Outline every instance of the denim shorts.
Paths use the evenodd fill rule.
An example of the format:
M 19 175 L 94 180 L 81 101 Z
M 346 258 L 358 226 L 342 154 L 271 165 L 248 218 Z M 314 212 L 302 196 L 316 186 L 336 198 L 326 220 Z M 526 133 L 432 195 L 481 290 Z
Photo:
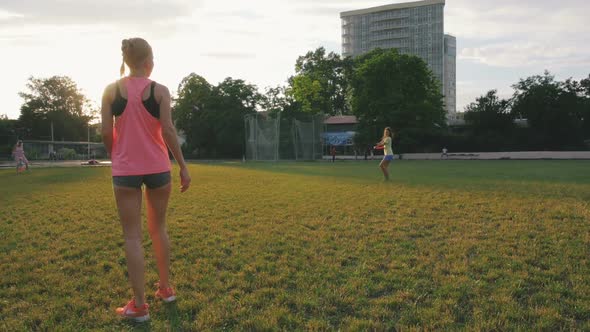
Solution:
M 392 161 L 394 160 L 394 156 L 392 155 L 385 155 L 383 159 L 385 161 Z
M 115 186 L 135 188 L 140 189 L 143 183 L 148 189 L 154 189 L 162 187 L 170 183 L 171 181 L 171 175 L 170 170 L 166 172 L 153 174 L 142 175 L 122 176 L 113 176 L 113 183 Z

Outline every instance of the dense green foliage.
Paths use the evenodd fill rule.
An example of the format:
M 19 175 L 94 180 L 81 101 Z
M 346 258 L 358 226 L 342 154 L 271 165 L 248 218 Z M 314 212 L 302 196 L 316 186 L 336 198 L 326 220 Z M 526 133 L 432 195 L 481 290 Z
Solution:
M 468 138 L 471 144 L 478 147 L 477 151 L 493 151 L 509 149 L 512 143 L 513 134 L 516 130 L 513 116 L 510 112 L 510 101 L 499 98 L 496 90 L 491 90 L 485 95 L 478 98 L 466 107 L 465 120 L 468 124 Z
M 499 151 L 522 150 L 580 150 L 589 148 L 583 141 L 590 139 L 590 78 L 578 82 L 572 79 L 568 79 L 562 82 L 557 80 L 550 73 L 546 72 L 542 75 L 535 75 L 521 80 L 513 86 L 515 94 L 509 99 L 500 99 L 494 89 L 466 107 L 465 119 L 467 123 L 467 133 L 447 138 L 456 145 L 450 144 L 455 151 Z M 515 125 L 514 120 L 521 121 L 520 126 Z M 522 123 L 522 119 L 526 120 L 526 126 Z
M 439 84 L 436 80 L 424 61 L 417 57 L 399 54 L 396 50 L 385 50 L 377 49 L 356 59 L 352 79 L 352 110 L 359 120 L 357 144 L 364 146 L 375 142 L 383 134 L 383 129 L 387 126 L 391 127 L 395 133 L 397 152 L 410 152 L 422 149 L 433 143 L 433 138 L 445 125 L 445 115 Z
M 20 138 L 51 140 L 51 126 L 53 122 L 54 140 L 79 141 L 85 141 L 87 137 L 88 124 L 96 115 L 97 111 L 92 109 L 88 100 L 78 88 L 76 84 L 71 78 L 64 76 L 54 76 L 49 78 L 30 78 L 27 84 L 27 92 L 21 92 L 20 96 L 24 99 L 24 103 L 21 108 L 21 114 L 18 120 L 18 127 L 26 129 L 19 133 Z
M 5 116 L 0 116 L 0 158 L 9 156 L 16 141 L 18 137 L 17 130 L 17 121 L 9 119 Z
M 549 72 L 525 78 L 513 85 L 514 95 L 506 100 L 499 97 L 496 90 L 489 91 L 467 106 L 464 114 L 465 124 L 447 126 L 440 85 L 423 60 L 414 56 L 400 54 L 395 50 L 375 50 L 356 58 L 344 58 L 321 47 L 299 57 L 295 64 L 295 74 L 287 80 L 287 86 L 266 87 L 262 94 L 256 86 L 239 79 L 228 78 L 216 85 L 212 85 L 203 77 L 193 73 L 184 78 L 179 85 L 174 102 L 174 118 L 176 126 L 186 138 L 183 149 L 190 158 L 241 158 L 244 154 L 244 116 L 259 111 L 266 111 L 272 116 L 281 115 L 281 151 L 287 151 L 284 157 L 289 159 L 292 154 L 292 120 L 305 120 L 317 114 L 334 115 L 355 114 L 359 121 L 355 143 L 361 151 L 378 141 L 385 126 L 391 127 L 395 130 L 394 144 L 396 153 L 419 152 L 437 152 L 446 146 L 452 152 L 539 150 L 587 150 L 590 146 L 590 79 L 557 81 Z M 96 114 L 86 98 L 69 77 L 56 76 L 48 78 L 30 78 L 25 91 L 20 94 L 24 101 L 18 122 L 0 118 L 0 155 L 7 153 L 17 138 L 50 140 L 52 122 L 55 140 L 86 141 L 88 124 Z M 99 136 L 93 133 L 90 140 L 98 140 Z
M 178 89 L 178 96 L 175 100 L 174 110 L 173 114 L 176 125 L 186 136 L 187 141 L 184 147 L 185 152 L 194 157 L 201 158 L 207 157 L 211 158 L 226 157 L 240 158 L 244 152 L 244 115 L 256 112 L 257 108 L 262 101 L 262 96 L 257 90 L 256 86 L 249 84 L 242 80 L 235 80 L 231 78 L 227 78 L 216 86 L 212 86 L 202 77 L 193 73 L 183 79 Z
M 316 114 L 323 113 L 328 115 L 349 114 L 349 106 L 347 102 L 347 95 L 350 83 L 348 75 L 352 68 L 352 60 L 347 58 L 343 59 L 339 55 L 332 52 L 326 55 L 326 51 L 322 46 L 314 51 L 310 51 L 304 56 L 299 57 L 296 62 L 295 69 L 295 75 L 289 79 L 289 87 L 286 91 L 298 104 L 303 112 Z
M 513 86 L 515 90 L 512 111 L 514 115 L 528 119 L 531 131 L 531 140 L 535 141 L 540 149 L 575 149 L 581 146 L 584 138 L 583 127 L 583 121 L 587 99 L 590 95 L 583 96 L 578 83 L 570 79 L 563 82 L 555 81 L 554 77 L 547 72 L 545 74 L 533 76 L 521 80 Z

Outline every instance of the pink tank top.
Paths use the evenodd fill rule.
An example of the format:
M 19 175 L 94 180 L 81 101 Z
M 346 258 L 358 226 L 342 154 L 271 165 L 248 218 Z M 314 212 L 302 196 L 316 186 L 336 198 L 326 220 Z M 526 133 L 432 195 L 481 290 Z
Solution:
M 125 85 L 127 92 L 127 102 L 124 112 L 115 119 L 112 154 L 112 176 L 144 175 L 170 171 L 171 167 L 168 150 L 163 138 L 161 125 L 160 121 L 149 113 L 144 106 L 142 100 L 142 95 L 151 82 L 148 78 L 127 77 L 119 82 Z
M 24 155 L 24 150 L 22 146 L 20 147 L 17 146 L 15 149 L 14 153 L 14 157 L 17 159 L 19 158 L 23 158 L 25 154 Z

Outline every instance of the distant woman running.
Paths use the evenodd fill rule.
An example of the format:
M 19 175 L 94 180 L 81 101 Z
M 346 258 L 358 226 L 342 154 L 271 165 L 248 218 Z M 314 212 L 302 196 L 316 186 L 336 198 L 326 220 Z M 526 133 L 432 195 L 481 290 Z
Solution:
M 383 147 L 384 153 L 384 157 L 379 166 L 383 173 L 385 181 L 389 181 L 389 174 L 388 169 L 389 165 L 393 159 L 392 142 L 393 134 L 389 126 L 384 129 L 383 139 L 376 145 L 379 147 Z
M 29 168 L 29 162 L 26 157 L 25 154 L 22 140 L 18 140 L 16 144 L 13 148 L 12 154 L 13 154 L 14 159 L 17 164 L 17 174 L 19 173 L 19 169 L 18 169 L 21 164 L 19 163 L 24 163 L 25 166 L 27 171 Z
M 145 184 L 145 197 L 147 204 L 148 227 L 157 261 L 159 280 L 155 296 L 167 302 L 175 301 L 176 297 L 169 279 L 170 249 L 166 226 L 166 212 L 171 190 L 171 166 L 168 154 L 169 147 L 180 168 L 181 192 L 185 192 L 189 187 L 191 179 L 178 142 L 175 128 L 171 118 L 171 98 L 168 88 L 148 79 L 154 66 L 151 46 L 142 38 L 131 38 L 122 41 L 123 62 L 120 76 L 124 76 L 125 64 L 130 68 L 130 75 L 106 87 L 102 100 L 102 135 L 105 146 L 111 155 L 114 192 L 125 241 L 125 250 L 129 279 L 134 296 L 127 305 L 116 310 L 119 315 L 139 322 L 149 320 L 148 305 L 145 298 L 144 283 L 144 256 L 142 244 L 142 226 L 141 217 L 142 195 L 142 184 Z

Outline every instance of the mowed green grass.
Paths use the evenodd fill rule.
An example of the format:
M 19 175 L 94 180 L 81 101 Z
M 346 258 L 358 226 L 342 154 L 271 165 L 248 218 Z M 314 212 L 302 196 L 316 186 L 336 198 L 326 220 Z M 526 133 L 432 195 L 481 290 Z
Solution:
M 152 319 L 148 324 L 130 324 L 115 317 L 114 310 L 132 297 L 127 281 L 122 235 L 115 207 L 108 168 L 34 169 L 32 173 L 15 177 L 13 169 L 0 171 L 0 330 L 12 331 L 27 330 L 185 330 L 431 330 L 454 329 L 485 330 L 590 330 L 590 161 L 396 161 L 391 165 L 392 182 L 383 184 L 375 161 L 366 162 L 190 165 L 194 183 L 189 193 L 179 194 L 176 170 L 174 176 L 175 191 L 169 207 L 169 232 L 172 243 L 172 274 L 179 298 L 176 304 L 165 305 L 154 300 L 151 286 L 158 278 L 147 232 L 145 238 L 148 297 Z

